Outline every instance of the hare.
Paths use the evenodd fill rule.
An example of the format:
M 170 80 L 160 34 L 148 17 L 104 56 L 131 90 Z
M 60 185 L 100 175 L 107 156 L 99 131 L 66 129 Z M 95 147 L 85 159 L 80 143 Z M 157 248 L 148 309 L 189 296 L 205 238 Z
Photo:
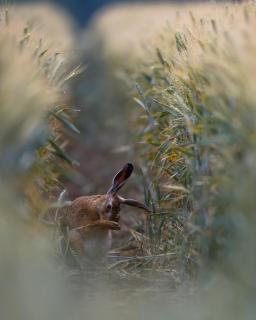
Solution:
M 71 246 L 80 256 L 90 259 L 90 260 L 102 258 L 106 256 L 111 246 L 111 230 L 120 230 L 119 222 L 121 205 L 127 205 L 139 208 L 146 211 L 150 211 L 146 205 L 133 199 L 125 199 L 117 194 L 131 175 L 133 171 L 133 165 L 128 163 L 113 177 L 112 185 L 105 195 L 81 196 L 70 203 L 62 210 L 61 225 L 67 229 L 68 239 Z

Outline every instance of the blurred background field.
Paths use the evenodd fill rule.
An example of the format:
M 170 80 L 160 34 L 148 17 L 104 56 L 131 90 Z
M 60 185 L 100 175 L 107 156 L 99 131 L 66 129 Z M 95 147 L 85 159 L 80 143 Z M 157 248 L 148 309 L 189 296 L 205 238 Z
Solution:
M 0 230 L 0 272 L 1 286 L 0 318 L 5 319 L 81 319 L 118 318 L 167 319 L 255 319 L 256 284 L 254 272 L 256 267 L 255 168 L 256 157 L 255 106 L 255 42 L 256 8 L 254 2 L 234 3 L 134 3 L 116 4 L 102 9 L 92 16 L 92 12 L 103 5 L 99 2 L 73 2 L 69 10 L 65 9 L 68 1 L 53 6 L 39 3 L 2 5 L 0 12 L 0 152 Z M 126 194 L 139 196 L 152 208 L 152 214 L 145 216 L 129 209 L 122 212 L 122 231 L 114 234 L 114 245 L 104 269 L 97 269 L 93 274 L 68 267 L 59 249 L 60 235 L 54 218 L 60 194 L 66 188 L 68 200 L 83 194 L 106 192 L 115 170 L 128 160 L 136 165 L 136 173 L 129 188 L 123 190 Z M 70 15 L 72 10 L 77 13 L 75 21 Z

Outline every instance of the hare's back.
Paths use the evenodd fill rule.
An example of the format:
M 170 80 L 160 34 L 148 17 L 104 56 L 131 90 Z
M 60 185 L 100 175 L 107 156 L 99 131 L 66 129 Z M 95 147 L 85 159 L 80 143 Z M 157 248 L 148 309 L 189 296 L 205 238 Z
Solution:
M 84 196 L 77 198 L 73 201 L 71 203 L 68 207 L 65 208 L 64 219 L 65 224 L 69 225 L 70 228 L 76 228 L 89 223 L 95 221 L 99 219 L 98 208 L 98 204 L 101 199 L 102 196 L 98 195 L 94 196 Z

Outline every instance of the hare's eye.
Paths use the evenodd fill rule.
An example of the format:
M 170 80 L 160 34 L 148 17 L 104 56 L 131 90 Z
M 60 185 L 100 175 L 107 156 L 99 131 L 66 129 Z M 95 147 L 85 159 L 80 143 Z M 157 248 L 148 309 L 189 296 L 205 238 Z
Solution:
M 108 204 L 106 208 L 108 209 L 106 210 L 110 210 L 112 208 L 110 204 Z

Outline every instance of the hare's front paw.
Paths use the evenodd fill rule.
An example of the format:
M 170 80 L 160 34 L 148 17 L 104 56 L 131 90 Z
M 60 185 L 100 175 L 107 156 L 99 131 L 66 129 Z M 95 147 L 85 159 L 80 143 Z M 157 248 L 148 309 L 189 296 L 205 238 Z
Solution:
M 96 228 L 99 229 L 105 229 L 116 230 L 120 230 L 120 226 L 117 222 L 113 221 L 105 220 L 99 220 L 87 225 L 86 227 L 90 229 Z
M 105 224 L 106 228 L 113 230 L 120 230 L 120 226 L 119 223 L 118 223 L 114 221 L 110 221 L 106 220 L 108 221 L 104 221 L 104 226 Z

